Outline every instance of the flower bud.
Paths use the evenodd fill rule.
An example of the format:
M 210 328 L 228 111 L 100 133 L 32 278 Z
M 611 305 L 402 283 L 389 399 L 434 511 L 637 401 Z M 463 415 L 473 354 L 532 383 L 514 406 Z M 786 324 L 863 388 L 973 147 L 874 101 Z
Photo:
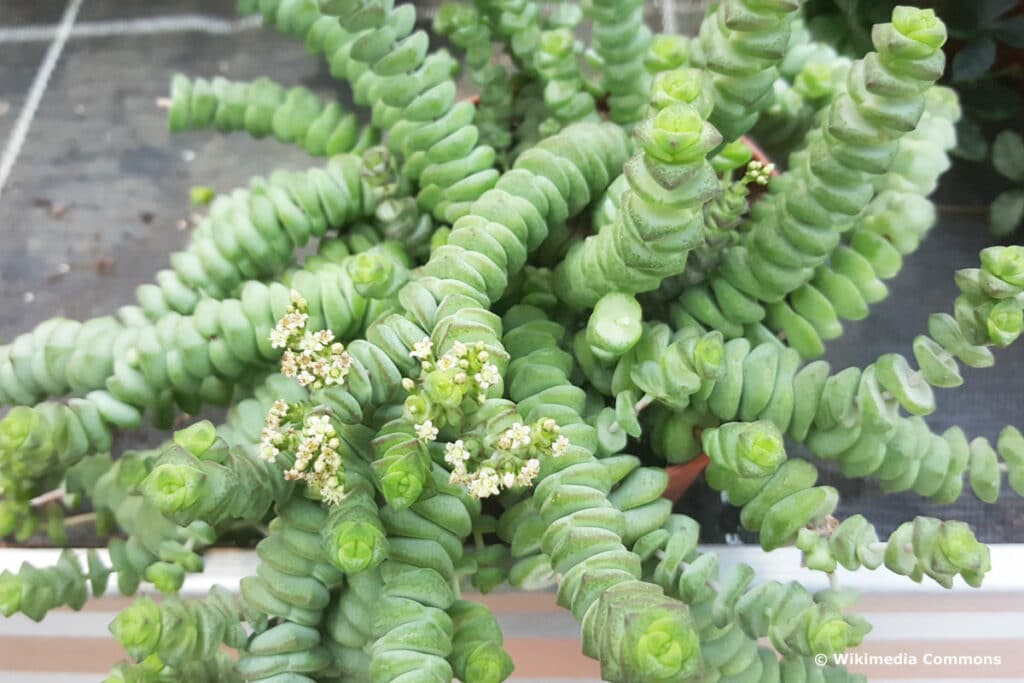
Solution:
M 944 25 L 932 9 L 923 9 L 907 6 L 896 6 L 893 11 L 892 18 L 892 25 L 900 33 L 910 39 L 934 49 L 940 48 L 946 41 L 946 30 Z
M 624 646 L 631 665 L 631 670 L 643 675 L 636 680 L 665 681 L 685 681 L 697 673 L 700 663 L 700 646 L 698 634 L 681 615 L 668 614 L 666 610 L 655 610 L 653 614 L 649 612 L 631 623 L 626 633 Z
M 841 653 L 852 645 L 851 641 L 856 635 L 848 622 L 838 612 L 812 620 L 808 627 L 808 641 L 814 654 L 832 655 Z
M 144 597 L 137 600 L 130 606 L 119 613 L 110 626 L 110 630 L 117 641 L 121 643 L 132 658 L 136 660 L 142 660 L 154 652 L 160 640 L 162 627 L 161 614 L 158 606 L 150 598 Z
M 417 500 L 422 492 L 424 483 L 423 479 L 413 472 L 400 466 L 390 467 L 381 479 L 381 490 L 389 505 L 397 509 L 404 509 Z
M 962 573 L 983 574 L 990 569 L 990 561 L 989 550 L 985 545 L 978 541 L 966 523 L 953 521 L 943 523 L 938 542 L 938 549 L 947 561 Z
M 697 375 L 704 379 L 717 379 L 721 377 L 724 367 L 724 338 L 720 332 L 714 331 L 703 336 L 695 345 L 693 349 L 693 365 Z
M 689 50 L 688 39 L 684 36 L 673 34 L 659 34 L 651 41 L 648 52 L 644 60 L 645 65 L 650 72 L 655 73 L 684 66 L 689 62 Z
M 708 116 L 713 105 L 712 88 L 705 75 L 701 70 L 686 68 L 663 72 L 656 77 L 653 84 L 650 103 L 653 108 L 660 110 L 675 104 L 690 104 L 703 116 Z
M 1000 347 L 1008 346 L 1019 337 L 1024 327 L 1024 314 L 1019 304 L 1012 300 L 1005 300 L 998 303 L 991 308 L 986 320 L 986 326 L 989 338 L 992 343 Z
M 797 75 L 794 84 L 795 88 L 803 97 L 814 100 L 820 100 L 830 96 L 834 91 L 833 73 L 831 68 L 827 63 L 808 63 Z
M 341 524 L 337 536 L 335 557 L 340 568 L 347 573 L 352 574 L 374 567 L 386 558 L 386 537 L 381 529 L 367 522 L 350 522 Z
M 15 451 L 21 448 L 27 440 L 33 428 L 42 418 L 31 408 L 24 406 L 14 406 L 0 422 L 0 451 L 6 450 Z
M 560 58 L 564 58 L 573 54 L 575 47 L 575 38 L 569 30 L 565 29 L 560 29 L 542 32 L 540 40 L 540 50 L 544 53 L 553 57 Z
M 185 576 L 184 568 L 177 564 L 169 562 L 158 562 L 149 566 L 145 572 L 145 576 L 146 580 L 151 582 L 158 591 L 164 594 L 175 594 L 180 590 L 184 582 Z
M 486 642 L 477 647 L 469 656 L 466 663 L 465 680 L 477 683 L 503 683 L 512 672 L 513 666 L 510 656 L 498 643 Z
M 1018 245 L 998 246 L 983 249 L 980 255 L 983 269 L 992 275 L 1013 286 L 1024 287 L 1024 246 Z
M 171 514 L 176 511 L 192 507 L 200 499 L 206 476 L 200 469 L 187 465 L 163 464 L 156 467 L 142 483 L 143 495 L 165 514 Z
M 737 471 L 743 477 L 757 478 L 766 476 L 777 470 L 786 459 L 786 455 L 781 434 L 775 424 L 765 421 L 760 421 L 745 425 L 745 429 L 740 433 L 737 442 Z
M 678 162 L 686 160 L 693 156 L 694 147 L 698 144 L 703 126 L 703 121 L 696 110 L 686 104 L 676 104 L 663 109 L 654 117 L 652 135 L 653 149 L 648 148 L 649 154 L 668 162 Z
M 173 438 L 174 443 L 184 448 L 197 457 L 201 457 L 213 444 L 217 437 L 213 423 L 208 420 L 203 420 L 180 430 L 176 431 Z

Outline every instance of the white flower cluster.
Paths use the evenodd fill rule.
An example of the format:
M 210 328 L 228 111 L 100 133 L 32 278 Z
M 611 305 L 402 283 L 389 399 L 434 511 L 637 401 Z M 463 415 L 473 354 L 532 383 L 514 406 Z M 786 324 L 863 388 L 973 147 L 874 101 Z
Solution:
M 559 427 L 552 419 L 542 420 L 533 427 L 517 422 L 503 432 L 497 442 L 497 450 L 483 462 L 473 463 L 474 455 L 468 445 L 461 439 L 446 444 L 444 460 L 451 468 L 450 483 L 465 485 L 470 495 L 477 498 L 485 498 L 499 494 L 502 488 L 507 489 L 532 485 L 539 473 L 541 464 L 540 457 L 549 456 L 558 457 L 564 454 L 570 445 L 569 440 L 559 432 Z M 469 468 L 474 464 L 478 465 L 474 470 Z
M 296 451 L 296 459 L 294 465 L 284 473 L 286 480 L 305 480 L 310 488 L 318 491 L 325 502 L 332 505 L 340 502 L 344 497 L 344 476 L 341 457 L 337 450 L 340 444 L 337 433 L 326 415 L 310 415 L 306 419 Z
M 344 496 L 344 475 L 341 458 L 337 450 L 340 444 L 338 436 L 327 415 L 308 415 L 300 432 L 288 419 L 291 406 L 279 398 L 267 413 L 258 452 L 260 459 L 273 462 L 282 450 L 295 451 L 296 459 L 292 467 L 284 472 L 285 480 L 305 480 L 312 489 L 317 490 L 327 504 L 337 504 Z
M 435 441 L 439 433 L 439 428 L 435 426 L 431 420 L 427 419 L 422 423 L 414 425 L 417 438 L 424 443 Z
M 410 356 L 419 361 L 424 372 L 438 371 L 452 373 L 452 381 L 457 385 L 464 387 L 464 395 L 474 395 L 479 402 L 486 400 L 486 390 L 500 382 L 501 376 L 497 365 L 490 362 L 489 354 L 481 342 L 471 347 L 462 342 L 455 342 L 450 351 L 438 358 L 434 359 L 433 343 L 428 336 L 414 344 Z M 407 390 L 412 391 L 417 384 L 407 377 L 403 384 Z
M 308 304 L 298 291 L 293 289 L 290 294 L 291 304 L 284 315 L 277 323 L 270 335 L 271 347 L 283 349 L 295 345 L 304 332 L 308 317 Z
M 258 452 L 258 456 L 262 459 L 270 462 L 274 461 L 280 452 L 280 448 L 295 431 L 291 426 L 282 426 L 282 421 L 286 416 L 289 409 L 288 403 L 278 398 L 267 413 Z
M 341 343 L 335 341 L 333 332 L 326 330 L 312 332 L 305 329 L 308 318 L 306 301 L 294 289 L 291 294 L 292 304 L 269 335 L 272 347 L 285 349 L 282 358 L 281 371 L 284 376 L 296 379 L 304 386 L 316 389 L 343 384 L 351 368 L 352 359 Z
M 754 160 L 749 162 L 746 173 L 744 177 L 744 181 L 752 182 L 762 186 L 767 186 L 771 177 L 775 171 L 775 165 L 771 163 L 766 164 L 758 160 Z

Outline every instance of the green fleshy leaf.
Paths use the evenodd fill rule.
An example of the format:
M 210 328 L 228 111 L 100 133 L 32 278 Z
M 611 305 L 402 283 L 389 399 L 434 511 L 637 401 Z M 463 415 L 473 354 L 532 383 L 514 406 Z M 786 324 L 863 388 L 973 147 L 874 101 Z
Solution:
M 992 163 L 996 170 L 1008 179 L 1019 182 L 1024 182 L 1024 138 L 1017 132 L 1010 130 L 1004 130 L 996 136 L 992 146 Z
M 1007 236 L 1014 232 L 1024 220 L 1024 189 L 1015 189 L 1004 192 L 997 197 L 989 207 L 989 216 L 992 232 L 998 236 Z

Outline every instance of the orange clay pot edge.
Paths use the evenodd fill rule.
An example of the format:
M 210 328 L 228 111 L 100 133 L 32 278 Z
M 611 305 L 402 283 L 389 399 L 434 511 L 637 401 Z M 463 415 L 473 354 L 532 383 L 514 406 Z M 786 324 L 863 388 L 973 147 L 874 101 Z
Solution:
M 666 466 L 666 471 L 670 479 L 662 497 L 676 502 L 681 499 L 710 463 L 708 455 L 701 453 L 687 463 Z

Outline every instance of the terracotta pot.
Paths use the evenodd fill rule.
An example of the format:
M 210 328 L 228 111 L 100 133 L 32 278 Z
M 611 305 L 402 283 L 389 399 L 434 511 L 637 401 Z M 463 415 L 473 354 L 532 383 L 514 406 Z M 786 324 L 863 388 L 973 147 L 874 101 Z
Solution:
M 681 499 L 686 492 L 703 472 L 711 461 L 706 454 L 702 453 L 686 463 L 666 466 L 666 471 L 669 477 L 669 482 L 662 496 L 675 502 Z

